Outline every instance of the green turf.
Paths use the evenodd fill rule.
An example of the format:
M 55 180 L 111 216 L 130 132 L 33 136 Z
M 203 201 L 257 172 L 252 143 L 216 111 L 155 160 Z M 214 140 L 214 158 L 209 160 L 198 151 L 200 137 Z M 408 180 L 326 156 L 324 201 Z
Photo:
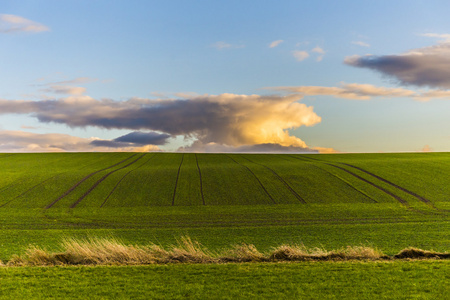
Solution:
M 2 299 L 49 298 L 82 299 L 116 298 L 137 299 L 445 299 L 450 291 L 448 284 L 450 277 L 448 272 L 450 265 L 449 261 L 400 261 L 394 262 L 285 263 L 260 263 L 209 265 L 174 265 L 127 267 L 49 267 L 0 268 L 0 295 Z

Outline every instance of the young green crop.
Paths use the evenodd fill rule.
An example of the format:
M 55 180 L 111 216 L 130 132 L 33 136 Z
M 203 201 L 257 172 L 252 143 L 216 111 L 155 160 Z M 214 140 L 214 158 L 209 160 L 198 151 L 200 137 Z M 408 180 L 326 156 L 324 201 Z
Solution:
M 449 261 L 401 261 L 397 262 L 352 262 L 332 263 L 328 262 L 223 264 L 219 265 L 179 265 L 110 267 L 0 268 L 2 283 L 0 287 L 0 297 L 4 299 L 19 298 L 37 299 L 48 298 L 80 299 L 93 298 L 171 299 L 318 299 L 375 299 L 379 298 L 400 299 L 439 299 L 448 294 L 448 270 L 450 266 Z

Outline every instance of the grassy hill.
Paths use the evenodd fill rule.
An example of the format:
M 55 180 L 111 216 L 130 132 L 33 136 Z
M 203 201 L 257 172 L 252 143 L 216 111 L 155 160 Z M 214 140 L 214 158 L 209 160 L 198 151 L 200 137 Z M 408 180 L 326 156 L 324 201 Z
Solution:
M 41 208 L 114 207 L 163 206 L 291 204 L 372 203 L 397 203 L 406 207 L 418 207 L 447 208 L 450 202 L 450 187 L 448 183 L 450 176 L 450 154 L 444 153 L 394 154 L 295 155 L 285 154 L 256 154 L 128 153 L 60 153 L 56 154 L 0 154 L 0 206 L 7 208 Z

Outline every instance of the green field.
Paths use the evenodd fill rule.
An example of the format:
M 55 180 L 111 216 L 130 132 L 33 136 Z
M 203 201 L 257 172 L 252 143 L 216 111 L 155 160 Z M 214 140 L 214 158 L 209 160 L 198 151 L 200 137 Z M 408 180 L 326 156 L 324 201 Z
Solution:
M 166 245 L 175 244 L 180 237 L 186 235 L 212 250 L 219 250 L 241 243 L 253 244 L 262 252 L 283 244 L 303 244 L 308 247 L 321 247 L 329 250 L 362 245 L 377 248 L 390 256 L 409 246 L 448 253 L 450 247 L 450 153 L 301 155 L 293 154 L 98 153 L 56 153 L 52 154 L 0 154 L 0 260 L 6 262 L 15 254 L 23 254 L 30 244 L 58 252 L 62 238 L 115 237 L 127 244 L 145 245 L 151 243 Z M 398 262 L 397 268 L 421 269 L 421 265 L 416 262 Z M 13 277 L 22 272 L 33 274 L 45 269 L 26 268 L 22 271 L 3 271 Z M 198 267 L 186 266 L 186 272 L 208 273 L 209 267 Z M 435 262 L 431 268 L 448 268 L 448 262 Z M 68 268 L 50 272 L 76 272 L 81 270 Z M 94 267 L 90 272 L 117 272 Z M 317 277 L 324 270 L 312 266 Z M 183 266 L 167 266 L 174 272 Z M 333 263 L 325 264 L 323 268 L 333 268 Z M 262 268 L 273 268 L 271 264 L 263 264 Z M 302 295 L 293 290 L 290 295 Z M 377 269 L 379 265 L 369 264 L 372 268 Z

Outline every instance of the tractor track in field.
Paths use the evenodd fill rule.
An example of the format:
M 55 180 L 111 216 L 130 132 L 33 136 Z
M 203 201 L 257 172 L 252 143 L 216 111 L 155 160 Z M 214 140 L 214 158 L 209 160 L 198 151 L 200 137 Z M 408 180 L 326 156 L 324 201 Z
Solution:
M 145 156 L 145 153 L 143 154 L 134 160 L 125 165 L 106 174 L 102 177 L 87 190 L 81 197 L 70 206 L 70 208 L 74 208 L 88 195 L 102 182 L 108 177 L 112 174 L 129 166 L 133 164 Z
M 433 203 L 429 200 L 417 194 L 390 181 L 379 176 L 359 167 L 350 164 L 344 163 L 340 163 L 342 164 L 356 169 L 361 171 L 386 183 L 416 198 L 420 201 L 435 208 L 436 208 Z
M 183 152 L 180 164 L 178 169 L 177 176 L 174 189 L 172 201 L 172 206 L 176 205 L 175 204 L 176 191 L 179 179 L 180 173 L 184 158 L 184 154 Z
M 314 167 L 323 171 L 336 178 L 340 181 L 344 183 L 346 186 L 360 194 L 369 199 L 374 203 L 378 203 L 378 201 L 374 199 L 370 196 L 361 191 L 350 184 L 343 179 L 325 169 L 319 167 L 314 165 L 311 165 Z M 293 156 L 289 156 L 296 159 L 303 160 L 301 159 Z M 360 201 L 363 202 L 364 204 L 364 201 Z M 284 157 L 283 159 L 285 159 Z
M 373 177 L 394 187 L 397 189 L 417 198 L 420 201 L 430 206 L 435 209 L 437 209 L 431 201 L 419 195 L 400 186 L 395 184 L 390 181 L 368 171 L 359 167 L 354 166 L 350 164 L 339 162 L 336 163 L 339 164 L 350 167 L 356 169 Z M 301 158 L 304 160 L 304 158 L 326 164 L 342 170 L 363 181 L 375 187 L 389 195 L 398 201 L 402 204 L 410 208 L 410 204 L 405 200 L 399 196 L 396 195 L 380 186 L 379 186 L 372 182 L 344 168 L 328 162 L 308 157 Z M 415 209 L 412 210 L 420 212 Z
M 299 201 L 305 204 L 307 203 L 288 183 L 277 173 L 274 170 L 267 166 L 263 164 L 256 162 L 253 161 L 244 156 L 240 156 L 243 158 L 249 161 L 249 162 L 257 164 L 264 167 L 272 172 L 288 189 L 298 200 Z
M 330 163 L 325 163 L 325 164 L 339 169 L 345 172 L 346 172 L 360 180 L 361 180 L 378 189 L 389 195 L 395 199 L 400 203 L 405 206 L 409 207 L 409 203 L 405 200 L 380 186 L 356 174 L 342 167 L 334 165 Z
M 199 166 L 197 155 L 195 152 L 194 156 L 195 154 L 196 163 L 199 174 L 200 186 L 200 188 L 202 200 L 203 205 L 206 205 L 203 192 L 202 179 L 201 170 Z
M 76 183 L 75 185 L 70 188 L 60 196 L 52 202 L 45 207 L 45 209 L 48 209 L 52 207 L 58 202 L 69 194 L 80 185 L 85 181 L 94 175 L 102 171 L 107 170 L 121 164 L 122 163 L 128 160 L 137 155 L 136 153 L 125 159 L 113 165 L 103 169 L 99 170 L 96 171 L 89 174 Z
M 379 180 L 392 186 L 397 189 L 402 191 L 414 197 L 420 201 L 430 206 L 435 209 L 437 209 L 431 201 L 419 195 L 418 194 L 398 185 L 382 177 L 368 171 L 362 168 L 346 163 L 338 162 L 338 164 L 344 165 L 358 170 L 371 176 Z M 311 160 L 322 162 L 325 163 L 325 162 L 318 159 L 316 159 L 309 157 L 304 157 Z
M 342 167 L 338 166 L 334 164 L 319 160 L 310 158 L 308 156 L 308 159 L 314 160 L 341 170 L 370 185 L 378 189 L 387 194 L 395 199 L 401 204 L 406 206 L 409 207 L 409 203 L 405 200 L 382 187 L 358 175 Z M 305 161 L 304 158 L 299 158 L 294 156 L 290 156 L 297 159 Z
M 237 164 L 245 168 L 253 175 L 265 192 L 269 197 L 274 204 L 276 204 L 276 202 L 273 198 L 268 192 L 264 186 L 259 179 L 250 168 L 238 162 L 231 157 L 232 156 L 226 155 L 229 158 Z
M 115 185 L 111 191 L 108 195 L 103 202 L 100 207 L 103 207 L 109 199 L 111 195 L 112 195 L 119 185 L 124 179 L 127 176 L 132 172 L 140 168 L 149 162 L 155 155 L 154 153 L 148 160 L 136 168 L 128 172 L 123 176 L 122 177 Z

